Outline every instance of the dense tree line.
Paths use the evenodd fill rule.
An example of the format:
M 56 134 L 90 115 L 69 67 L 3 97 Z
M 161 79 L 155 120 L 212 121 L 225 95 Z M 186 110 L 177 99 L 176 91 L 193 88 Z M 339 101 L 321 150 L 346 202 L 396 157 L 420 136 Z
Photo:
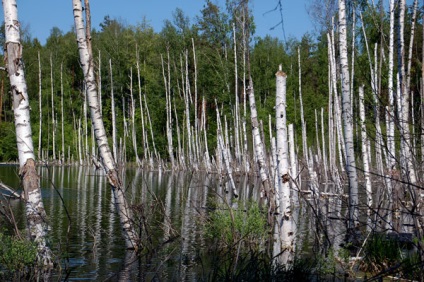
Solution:
M 244 50 L 241 26 L 237 21 L 237 8 L 228 3 L 226 10 L 206 0 L 203 10 L 194 19 L 189 19 L 182 10 L 177 9 L 172 19 L 165 22 L 161 31 L 156 33 L 144 18 L 136 25 L 127 25 L 106 15 L 104 21 L 92 30 L 93 54 L 98 87 L 101 91 L 102 114 L 108 134 L 112 137 L 111 108 L 111 76 L 109 64 L 113 65 L 113 86 L 117 123 L 117 135 L 126 146 L 126 160 L 132 162 L 136 160 L 131 142 L 131 89 L 134 93 L 135 111 L 135 129 L 138 142 L 138 155 L 143 157 L 146 141 L 153 152 L 152 134 L 159 156 L 168 161 L 166 133 L 166 104 L 163 71 L 169 71 L 169 77 L 174 119 L 173 137 L 177 138 L 176 122 L 182 123 L 185 115 L 184 106 L 183 88 L 188 85 L 191 102 L 190 118 L 194 123 L 194 114 L 201 118 L 203 97 L 206 104 L 206 120 L 209 148 L 216 148 L 216 136 L 215 99 L 225 115 L 233 114 L 235 102 L 235 88 L 237 87 L 241 109 L 244 102 L 243 73 L 248 71 L 243 65 Z M 42 159 L 59 159 L 60 154 L 67 160 L 70 155 L 75 162 L 78 158 L 78 126 L 81 125 L 82 147 L 88 146 L 91 151 L 91 124 L 85 119 L 87 112 L 84 107 L 83 82 L 74 30 L 64 31 L 54 27 L 45 44 L 27 34 L 22 35 L 24 62 L 32 112 L 31 117 L 33 126 L 34 144 L 39 144 L 39 64 L 41 68 L 42 141 L 41 139 Z M 325 26 L 318 34 L 306 34 L 299 40 L 291 37 L 285 42 L 278 38 L 254 36 L 254 19 L 249 19 L 250 31 L 249 41 L 251 74 L 255 82 L 255 92 L 259 118 L 266 124 L 275 104 L 275 72 L 279 63 L 287 74 L 287 123 L 293 123 L 299 136 L 301 129 L 297 59 L 299 48 L 302 64 L 302 93 L 309 145 L 315 143 L 315 110 L 328 112 L 328 45 Z M 364 5 L 352 8 L 358 17 L 362 9 L 363 22 L 369 46 L 382 46 L 381 61 L 383 71 L 387 66 L 387 52 L 389 20 L 387 11 L 378 6 Z M 17 159 L 17 153 L 14 143 L 13 116 L 7 76 L 1 72 L 1 94 L 0 130 L 2 137 L 0 141 L 0 161 L 13 161 Z M 373 102 L 370 90 L 370 71 L 361 22 L 357 20 L 356 29 L 354 89 L 365 83 L 369 132 L 373 134 Z M 411 90 L 415 102 L 410 116 L 420 116 L 420 85 L 422 62 L 422 22 L 418 20 L 413 48 L 414 53 L 411 70 Z M 387 77 L 383 76 L 381 81 L 380 114 L 384 119 L 384 107 L 388 104 Z M 234 41 L 237 48 L 238 79 L 236 86 L 234 70 Z M 405 29 L 408 42 L 411 11 L 408 10 Z M 194 105 L 195 79 L 198 94 L 197 105 Z M 357 98 L 354 94 L 354 111 L 357 116 Z M 140 84 L 138 86 L 137 61 L 140 67 Z M 418 119 L 415 123 L 417 133 L 422 126 Z M 144 119 L 145 137 L 141 129 L 142 114 Z M 182 137 L 185 131 L 181 124 L 180 128 Z M 130 89 L 130 74 L 134 83 Z M 63 94 L 63 124 L 61 104 Z M 62 123 L 64 128 L 64 139 L 61 134 Z M 265 136 L 267 136 L 268 126 L 264 126 Z M 66 149 L 62 153 L 62 138 Z M 352 25 L 352 12 L 348 19 Z M 144 109 L 140 111 L 140 98 Z M 53 147 L 53 130 L 56 136 Z M 196 71 L 193 50 L 196 56 Z M 417 19 L 422 19 L 420 11 Z M 143 96 L 138 95 L 140 89 Z

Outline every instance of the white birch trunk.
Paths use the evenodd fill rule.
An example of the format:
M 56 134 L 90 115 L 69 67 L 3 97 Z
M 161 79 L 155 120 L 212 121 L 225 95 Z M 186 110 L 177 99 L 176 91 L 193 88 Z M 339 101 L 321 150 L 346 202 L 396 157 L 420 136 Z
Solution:
M 129 206 L 125 196 L 122 183 L 116 168 L 116 164 L 109 147 L 107 137 L 99 107 L 95 80 L 93 68 L 93 59 L 90 55 L 90 51 L 87 42 L 90 38 L 87 38 L 83 21 L 82 5 L 81 0 L 73 0 L 73 11 L 75 23 L 75 31 L 76 29 L 80 61 L 82 66 L 87 89 L 87 96 L 90 108 L 90 113 L 92 118 L 92 122 L 95 132 L 97 144 L 110 185 L 111 185 L 115 201 L 115 205 L 118 211 L 122 229 L 124 234 L 125 244 L 127 248 L 138 248 L 137 236 L 131 221 L 131 216 Z M 87 4 L 85 8 L 87 14 Z
M 141 83 L 140 68 L 138 54 L 138 48 L 136 45 L 136 63 L 137 71 L 138 87 L 139 97 L 140 107 L 140 111 L 142 127 L 142 135 L 143 139 L 142 141 L 144 150 L 144 160 L 146 160 L 147 159 L 149 154 L 150 154 L 149 149 L 148 142 L 145 129 L 145 125 L 143 109 L 142 102 L 142 88 Z M 140 164 L 141 166 L 141 161 Z
M 256 155 L 257 161 L 259 168 L 259 172 L 262 184 L 263 191 L 267 197 L 269 205 L 268 222 L 271 223 L 272 221 L 271 217 L 273 217 L 275 210 L 275 202 L 274 189 L 270 187 L 270 183 L 268 175 L 266 162 L 265 159 L 265 151 L 260 132 L 255 100 L 253 82 L 252 78 L 250 76 L 249 83 L 248 92 L 251 115 L 252 131 L 254 146 L 254 150 Z
M 110 74 L 111 102 L 111 112 L 112 118 L 111 116 L 112 122 L 112 140 L 113 156 L 115 160 L 118 160 L 117 146 L 118 146 L 117 142 L 116 125 L 116 115 L 114 97 L 114 92 L 113 75 L 112 62 L 110 58 L 109 63 Z
M 318 163 L 322 163 L 322 159 L 321 148 L 319 135 L 318 120 L 318 116 L 316 108 L 315 111 L 315 122 L 316 136 L 316 140 L 317 152 L 318 160 L 317 158 Z
M 166 100 L 166 108 L 167 116 L 166 127 L 167 141 L 168 145 L 167 147 L 169 156 L 171 163 L 172 170 L 175 169 L 175 162 L 173 150 L 172 129 L 172 105 L 169 91 L 170 87 L 166 77 L 165 72 L 164 64 L 162 55 L 161 54 L 162 72 L 164 81 Z M 169 51 L 168 52 L 168 77 L 170 73 Z
M 193 138 L 192 137 L 190 118 L 190 97 L 191 99 L 190 90 L 190 86 L 188 74 L 188 52 L 186 49 L 185 56 L 185 90 L 184 92 L 185 110 L 186 125 L 187 135 L 188 157 L 186 159 L 188 160 L 188 164 L 189 166 L 193 166 L 193 162 L 192 143 L 189 141 Z
M 156 160 L 159 161 L 159 156 L 157 151 L 154 137 L 153 128 L 152 124 L 149 110 L 146 97 L 146 93 L 144 93 L 144 101 L 145 109 L 147 114 L 148 122 L 149 120 L 150 131 L 152 142 L 154 153 Z M 153 169 L 152 157 L 151 159 L 151 164 L 150 164 Z
M 328 187 L 328 169 L 327 154 L 325 138 L 324 112 L 324 108 L 321 108 L 321 129 L 322 147 L 322 156 L 324 168 L 324 173 L 325 187 Z
M 288 149 L 287 138 L 286 115 L 286 74 L 282 71 L 281 64 L 277 73 L 276 74 L 276 118 L 277 140 L 277 153 L 279 188 L 278 192 L 281 194 L 280 199 L 280 205 L 281 213 L 278 217 L 278 225 L 280 228 L 280 232 L 281 250 L 284 251 L 281 256 L 280 259 L 281 264 L 287 266 L 293 264 L 294 254 L 294 241 L 295 235 L 293 229 L 294 225 L 292 221 L 292 211 L 290 199 L 290 176 L 288 164 Z
M 137 166 L 141 167 L 141 162 L 139 156 L 138 157 L 137 143 L 135 125 L 135 104 L 133 94 L 133 86 L 132 71 L 132 67 L 130 70 L 130 89 L 131 109 L 131 117 L 132 137 L 132 142 Z M 141 114 L 143 114 L 142 111 L 141 109 Z M 144 131 L 144 126 L 143 128 L 143 133 Z M 142 124 L 144 125 L 144 121 Z
M 375 144 L 376 162 L 377 170 L 379 175 L 383 176 L 383 158 L 382 160 L 383 143 L 382 132 L 380 124 L 380 102 L 379 97 L 378 78 L 378 74 L 377 70 L 378 66 L 377 57 L 377 44 L 375 44 L 374 53 L 374 67 L 373 65 L 368 43 L 367 35 L 365 29 L 362 13 L 360 13 L 362 24 L 362 28 L 366 47 L 368 58 L 370 70 L 371 80 L 371 89 L 373 97 L 374 103 L 375 129 L 376 128 Z M 366 156 L 370 155 L 372 151 L 368 151 L 370 152 Z M 369 143 L 369 140 L 365 141 Z
M 61 130 L 62 152 L 61 161 L 63 165 L 65 162 L 65 145 L 64 126 L 64 98 L 63 79 L 63 62 L 61 65 L 61 71 L 60 75 L 61 83 Z
M 358 186 L 355 159 L 353 136 L 353 121 L 350 112 L 350 82 L 347 52 L 347 28 L 346 21 L 345 0 L 339 0 L 339 37 L 340 59 L 342 90 L 342 109 L 344 133 L 344 139 L 346 154 L 346 170 L 349 180 L 349 224 L 347 228 L 354 229 L 358 220 Z
M 299 187 L 298 182 L 298 167 L 297 158 L 295 150 L 294 131 L 294 129 L 293 124 L 289 124 L 288 127 L 288 135 L 290 163 L 290 169 L 289 169 L 291 181 L 291 187 L 292 203 L 294 207 L 298 207 L 299 205 L 299 201 L 298 197 L 300 185 Z M 293 229 L 297 226 L 293 225 Z
M 102 106 L 102 87 L 101 70 L 101 52 L 102 51 L 98 50 L 98 93 L 99 101 L 100 113 L 103 117 Z
M 342 128 L 342 123 L 341 119 L 342 119 L 341 107 L 339 101 L 339 97 L 337 87 L 337 71 L 334 46 L 334 34 L 331 38 L 328 34 L 329 44 L 329 48 L 330 60 L 329 58 L 331 69 L 331 75 L 332 87 L 334 95 L 334 100 L 333 98 L 334 106 L 334 119 L 335 127 L 336 131 L 333 137 L 333 142 L 337 140 L 337 149 L 339 158 L 339 162 L 341 166 L 341 170 L 344 171 L 343 161 L 343 157 L 345 154 L 345 150 L 342 150 L 343 147 L 342 142 L 343 135 Z M 336 142 L 334 144 L 334 149 L 336 149 Z M 334 154 L 336 154 L 336 150 L 334 150 Z M 333 159 L 335 160 L 336 155 Z M 350 93 L 349 96 L 350 99 Z
M 370 175 L 370 166 L 368 160 L 368 154 L 371 154 L 368 151 L 368 145 L 367 147 L 368 138 L 365 123 L 365 118 L 364 95 L 364 87 L 363 85 L 359 87 L 359 105 L 360 117 L 361 139 L 362 156 L 363 162 L 363 167 L 365 182 L 366 197 L 367 201 L 366 202 L 368 209 L 367 208 L 368 218 L 369 218 L 370 213 L 372 206 L 372 189 Z M 369 229 L 371 226 L 368 222 L 367 226 L 367 230 L 370 231 Z
M 301 78 L 301 69 L 300 52 L 300 48 L 298 48 L 298 63 L 299 77 L 298 75 L 299 83 L 299 93 L 300 111 L 301 117 L 302 137 L 302 145 L 303 155 L 305 162 L 309 165 L 308 151 L 307 144 L 306 130 L 306 126 L 304 118 L 303 103 L 302 95 Z M 311 173 L 311 171 L 308 172 Z
M 38 77 L 39 87 L 39 134 L 38 153 L 38 160 L 41 160 L 42 144 L 42 82 L 41 65 L 40 52 L 38 52 L 38 65 L 39 73 Z
M 413 166 L 413 157 L 411 149 L 411 139 L 409 125 L 409 99 L 410 95 L 409 90 L 407 87 L 407 77 L 405 60 L 404 35 L 404 27 L 405 11 L 406 5 L 405 0 L 400 0 L 399 5 L 399 14 L 398 37 L 398 69 L 400 88 L 400 95 L 401 103 L 400 126 L 402 139 L 401 146 L 402 147 L 401 151 L 402 155 L 401 159 L 401 163 L 403 167 L 403 175 L 404 179 L 412 184 L 416 184 L 416 179 L 415 170 Z
M 333 101 L 332 96 L 333 98 L 332 91 L 333 93 L 332 86 L 333 86 L 332 81 L 332 77 L 331 72 L 332 68 L 331 57 L 331 47 L 330 43 L 329 43 L 328 50 L 328 62 L 329 60 L 328 67 L 328 86 L 329 90 L 328 105 L 328 129 L 329 163 L 329 167 L 330 171 L 333 171 L 334 163 L 335 165 L 334 150 L 335 152 L 334 143 L 335 145 L 334 138 L 334 131 L 333 110 Z M 328 41 L 330 42 L 330 37 L 328 33 L 327 34 Z
M 229 178 L 234 197 L 238 198 L 238 194 L 232 174 L 232 168 L 230 164 L 229 155 L 228 150 L 224 142 L 222 134 L 222 128 L 220 115 L 219 108 L 217 104 L 216 100 L 215 100 L 217 116 L 217 134 L 219 151 L 221 152 L 223 161 Z
M 240 122 L 239 119 L 240 115 L 239 104 L 238 81 L 238 72 L 237 51 L 237 47 L 236 38 L 235 25 L 233 22 L 233 33 L 234 55 L 234 65 L 235 87 L 235 130 L 235 143 L 236 141 L 235 148 L 235 154 L 238 165 L 240 162 L 240 151 L 239 132 L 239 126 Z
M 207 172 L 211 172 L 211 164 L 209 151 L 208 147 L 208 143 L 206 125 L 206 102 L 204 96 L 202 99 L 202 124 L 204 136 L 204 141 L 205 151 L 204 155 L 206 170 Z
M 196 164 L 198 163 L 199 159 L 198 134 L 199 125 L 198 118 L 198 112 L 197 107 L 198 103 L 198 99 L 197 78 L 197 65 L 196 54 L 195 50 L 194 39 L 192 38 L 193 59 L 194 65 L 194 92 L 195 90 L 194 97 L 194 125 L 193 136 L 195 148 L 195 153 L 194 155 L 196 160 Z
M 56 141 L 56 124 L 55 119 L 54 100 L 54 93 L 53 74 L 53 69 L 52 54 L 50 54 L 50 72 L 51 92 L 51 104 L 52 110 L 51 108 L 52 122 L 52 147 L 53 161 L 56 161 L 56 147 L 55 149 Z
M 34 148 L 33 144 L 30 120 L 30 109 L 22 57 L 22 46 L 20 42 L 20 24 L 18 18 L 17 4 L 15 0 L 3 0 L 4 17 L 5 25 L 5 59 L 11 87 L 11 93 L 13 101 L 13 106 L 19 163 L 19 172 L 25 196 L 26 215 L 27 223 L 30 239 L 36 243 L 37 247 L 37 259 L 44 267 L 53 267 L 51 251 L 46 242 L 47 229 L 46 214 L 41 195 L 39 176 L 36 170 Z
M 81 119 L 78 119 L 78 147 L 79 159 L 79 163 L 81 167 L 83 165 L 82 152 L 82 141 L 81 130 L 82 132 L 81 123 Z
M 394 92 L 393 79 L 394 57 L 394 11 L 395 9 L 394 4 L 394 0 L 390 0 L 389 8 L 390 16 L 389 46 L 389 65 L 388 82 L 389 104 L 389 109 L 388 107 L 389 114 L 387 135 L 388 153 L 388 158 L 387 165 L 389 170 L 394 170 L 396 163 L 395 135 L 394 114 Z

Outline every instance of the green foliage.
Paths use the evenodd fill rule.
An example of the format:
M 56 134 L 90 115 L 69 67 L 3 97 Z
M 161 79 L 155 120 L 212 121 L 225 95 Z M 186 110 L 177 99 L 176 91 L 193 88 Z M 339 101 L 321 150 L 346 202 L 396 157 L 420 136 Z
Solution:
M 28 270 L 36 265 L 37 253 L 37 249 L 36 245 L 32 242 L 13 237 L 0 233 L 0 266 L 5 270 L 9 272 L 18 272 L 23 273 L 28 271 Z
M 381 271 L 385 270 L 401 262 L 402 258 L 402 251 L 398 242 L 392 239 L 388 238 L 383 234 L 375 234 L 367 243 L 364 251 L 365 255 L 362 264 L 362 268 L 366 271 L 377 273 Z
M 210 214 L 210 220 L 207 226 L 207 233 L 210 238 L 213 238 L 225 247 L 230 248 L 241 241 L 245 242 L 250 246 L 259 246 L 263 243 L 267 234 L 268 234 L 267 225 L 265 214 L 261 212 L 257 203 L 252 202 L 247 205 L 246 210 L 237 209 L 235 210 L 231 209 L 226 206 L 220 206 Z
M 210 0 L 206 0 L 204 7 L 196 18 L 190 19 L 180 8 L 174 12 L 173 18 L 166 21 L 161 31 L 156 32 L 143 17 L 137 25 L 128 25 L 123 21 L 106 15 L 99 27 L 93 27 L 92 36 L 94 67 L 102 94 L 103 117 L 108 136 L 112 133 L 110 105 L 110 92 L 114 90 L 118 138 L 126 139 L 127 155 L 133 162 L 134 156 L 130 137 L 124 137 L 123 120 L 129 118 L 130 90 L 135 94 L 136 113 L 135 120 L 139 155 L 143 154 L 139 90 L 146 99 L 149 108 L 156 148 L 163 159 L 167 157 L 165 98 L 165 83 L 163 78 L 161 57 L 163 58 L 166 77 L 169 65 L 171 103 L 177 107 L 172 113 L 174 146 L 177 142 L 177 119 L 182 139 L 188 140 L 184 125 L 185 117 L 183 92 L 190 93 L 190 121 L 194 124 L 194 108 L 197 107 L 199 119 L 204 97 L 206 105 L 206 126 L 210 152 L 216 145 L 216 127 L 215 98 L 232 128 L 236 96 L 243 104 L 245 80 L 251 75 L 254 83 L 258 118 L 264 122 L 264 134 L 268 136 L 268 115 L 274 125 L 275 87 L 275 73 L 280 63 L 287 75 L 287 124 L 293 123 L 298 137 L 301 131 L 300 120 L 298 50 L 300 50 L 304 114 L 307 127 L 308 147 L 315 144 L 315 112 L 323 108 L 326 116 L 328 112 L 328 45 L 326 31 L 316 35 L 306 34 L 301 39 L 289 38 L 284 42 L 280 38 L 264 37 L 254 37 L 254 20 L 246 3 L 230 0 L 225 1 L 225 9 Z M 39 117 L 42 113 L 42 149 L 52 155 L 52 109 L 55 113 L 56 125 L 56 148 L 61 150 L 61 110 L 60 101 L 62 93 L 64 98 L 64 132 L 65 150 L 71 149 L 71 154 L 77 157 L 77 130 L 78 120 L 84 121 L 83 102 L 83 75 L 80 65 L 75 35 L 72 30 L 63 31 L 54 26 L 44 46 L 27 34 L 23 36 L 23 57 L 31 110 L 31 118 L 35 148 L 38 142 Z M 387 62 L 386 64 L 389 21 L 388 14 L 381 10 L 379 5 L 371 6 L 362 0 L 360 5 L 347 7 L 353 12 L 355 8 L 362 11 L 363 19 L 360 24 L 365 27 L 371 58 L 375 46 L 382 47 L 385 54 L 378 57 L 382 67 L 380 101 L 380 113 L 383 121 L 388 100 Z M 356 31 L 354 88 L 365 83 L 367 124 L 375 124 L 373 110 L 374 102 L 371 96 L 370 66 L 361 25 L 357 24 Z M 411 89 L 415 101 L 419 101 L 421 65 L 422 45 L 422 32 L 415 32 L 411 70 Z M 16 155 L 14 136 L 5 130 L 13 127 L 0 125 L 0 130 L 4 137 L 0 149 L 0 161 L 14 160 Z M 13 122 L 11 96 L 6 94 L 9 87 L 7 76 L 1 74 L 3 94 L 1 122 Z M 411 9 L 407 10 L 405 32 L 405 42 L 409 42 L 410 33 Z M 38 105 L 39 89 L 38 52 L 41 60 L 41 92 L 42 108 L 40 114 Z M 151 152 L 153 148 L 146 110 L 142 109 L 143 113 Z M 197 81 L 198 104 L 194 106 L 195 77 Z M 114 85 L 112 90 L 109 60 L 112 64 Z M 137 60 L 140 65 L 140 84 L 139 86 L 136 68 Z M 129 73 L 133 70 L 133 90 L 129 85 Z M 414 106 L 413 116 L 419 116 L 419 106 Z M 421 30 L 423 24 L 418 20 L 416 30 Z M 368 127 L 372 138 L 376 128 Z M 87 133 L 91 139 L 91 127 L 89 123 Z M 247 110 L 247 128 L 249 129 L 249 110 Z M 417 133 L 422 124 L 415 122 Z M 357 107 L 355 103 L 354 113 L 357 117 Z M 4 31 L 0 30 L 0 42 Z M 235 66 L 238 71 L 237 79 L 235 75 Z M 417 11 L 420 20 L 422 11 Z M 194 61 L 193 41 L 196 57 Z M 243 52 L 248 48 L 249 56 Z M 324 116 L 324 124 L 329 119 Z M 296 140 L 301 145 L 301 137 Z M 232 32 L 235 23 L 235 36 Z
M 18 155 L 16 141 L 16 137 L 14 124 L 10 122 L 4 122 L 0 123 L 0 160 L 8 162 L 9 161 L 14 161 L 18 159 Z
M 387 238 L 383 235 L 375 234 L 369 241 L 366 245 L 364 250 L 365 254 L 363 266 L 367 271 L 378 272 L 388 268 L 401 261 L 401 250 L 398 242 L 392 239 Z

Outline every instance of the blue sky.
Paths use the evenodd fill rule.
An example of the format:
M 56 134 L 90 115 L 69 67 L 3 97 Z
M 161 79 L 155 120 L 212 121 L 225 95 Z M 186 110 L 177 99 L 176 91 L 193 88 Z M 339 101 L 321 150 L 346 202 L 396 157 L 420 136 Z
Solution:
M 97 29 L 103 20 L 104 16 L 109 15 L 113 18 L 118 18 L 129 24 L 135 24 L 141 21 L 144 15 L 148 22 L 156 31 L 160 31 L 163 25 L 164 20 L 168 19 L 172 20 L 172 14 L 177 7 L 181 8 L 193 23 L 196 15 L 200 15 L 200 10 L 204 7 L 205 0 L 90 0 L 92 16 L 92 26 Z M 50 32 L 53 27 L 58 27 L 65 32 L 69 31 L 73 25 L 72 8 L 72 0 L 17 0 L 18 6 L 19 19 L 24 26 L 28 26 L 33 38 L 37 37 L 43 45 Z M 284 26 L 286 38 L 291 36 L 300 39 L 300 37 L 308 31 L 313 32 L 314 28 L 306 10 L 309 0 L 282 0 L 283 6 Z M 265 13 L 276 8 L 278 0 L 252 0 L 251 7 L 253 11 L 257 28 L 256 33 L 257 36 L 264 36 L 268 34 L 283 40 L 283 34 L 281 26 L 277 27 L 273 30 L 269 29 L 281 21 L 279 10 L 273 12 Z M 225 0 L 211 0 L 215 3 L 223 7 L 225 4 Z M 3 12 L 0 17 L 3 21 Z

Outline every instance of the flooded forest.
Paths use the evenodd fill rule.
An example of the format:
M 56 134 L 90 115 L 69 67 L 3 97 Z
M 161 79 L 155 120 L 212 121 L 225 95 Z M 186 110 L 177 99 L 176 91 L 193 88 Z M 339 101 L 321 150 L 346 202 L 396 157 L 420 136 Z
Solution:
M 204 1 L 203 9 L 191 19 L 179 7 L 157 32 L 144 17 L 135 26 L 107 15 L 99 26 L 91 26 L 91 15 L 97 13 L 87 0 L 70 0 L 68 17 L 73 17 L 73 25 L 67 32 L 53 27 L 45 44 L 32 37 L 23 23 L 31 21 L 19 17 L 16 0 L 3 0 L 4 21 L 0 38 L 3 47 L 0 79 L 0 280 L 25 281 L 41 280 L 158 281 L 348 281 L 380 281 L 394 279 L 424 280 L 424 65 L 424 6 L 416 0 L 352 1 L 342 0 L 309 0 L 307 10 L 316 29 L 299 39 L 286 37 L 283 22 L 269 24 L 281 30 L 281 38 L 256 36 L 253 0 Z M 284 1 L 276 1 L 275 13 L 284 8 Z

